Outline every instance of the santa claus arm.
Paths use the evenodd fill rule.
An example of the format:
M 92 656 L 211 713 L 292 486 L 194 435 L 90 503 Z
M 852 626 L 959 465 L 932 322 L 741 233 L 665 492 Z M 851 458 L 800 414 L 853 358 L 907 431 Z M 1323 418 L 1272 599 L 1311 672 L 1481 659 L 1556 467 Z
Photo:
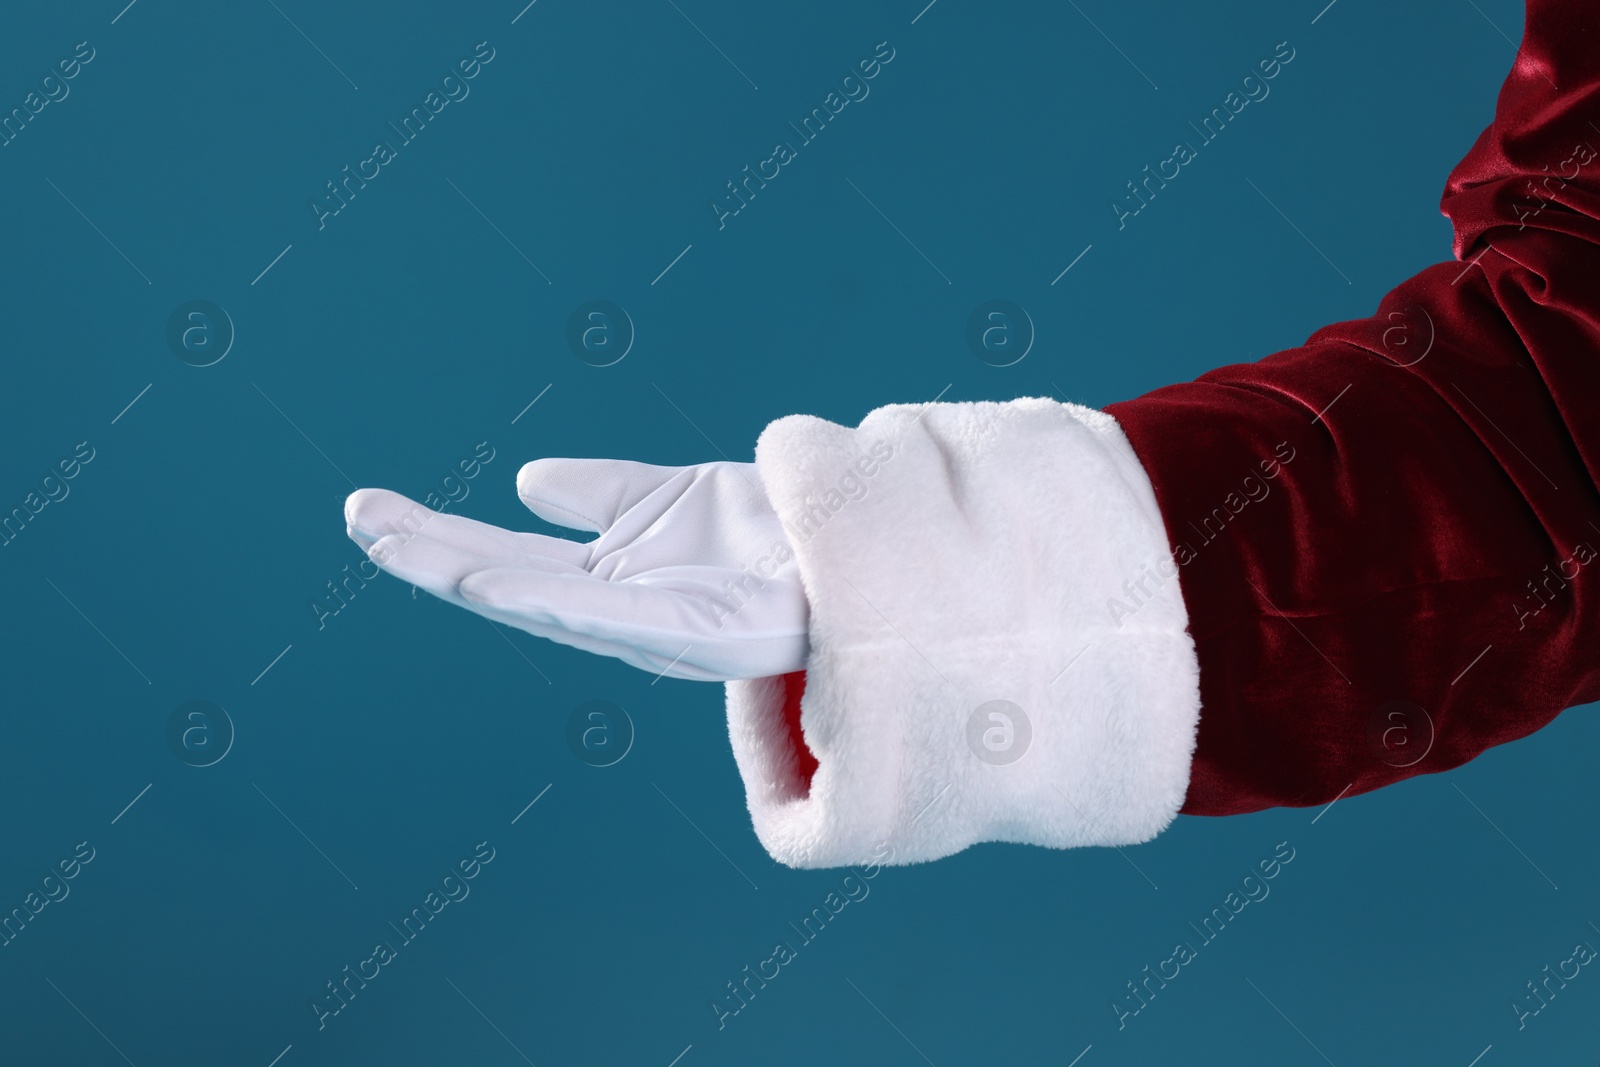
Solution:
M 931 858 L 985 839 L 1060 845 L 1143 841 L 1181 812 L 1217 815 L 1329 800 L 1459 764 L 1542 726 L 1567 706 L 1600 698 L 1600 499 L 1600 305 L 1600 38 L 1589 6 L 1567 0 L 1529 0 L 1526 39 L 1488 129 L 1449 178 L 1442 207 L 1455 225 L 1457 261 L 1426 269 L 1389 292 L 1372 317 L 1325 327 L 1299 347 L 1096 411 L 1042 401 L 879 409 L 854 431 L 798 416 L 769 426 L 756 455 L 768 491 L 796 543 L 813 617 L 808 671 L 728 685 L 730 729 L 758 834 L 771 852 L 796 866 L 867 861 L 888 846 L 901 860 Z M 876 441 L 895 449 L 856 499 L 837 492 L 838 478 Z
M 665 675 L 727 682 L 729 734 L 757 834 L 774 857 L 797 867 L 931 860 L 984 840 L 1063 846 L 1143 842 L 1184 812 L 1214 815 L 1321 802 L 1462 762 L 1540 727 L 1567 706 L 1600 698 L 1600 418 L 1600 158 L 1600 22 L 1578 0 L 1529 0 L 1526 39 L 1489 127 L 1448 180 L 1442 206 L 1455 225 L 1457 257 L 1397 285 L 1372 317 L 1320 329 L 1305 345 L 1097 411 L 1048 399 L 888 406 L 851 428 L 797 414 L 767 426 L 749 463 L 659 467 L 618 460 L 541 459 L 522 468 L 518 494 L 543 519 L 600 535 L 584 542 L 504 530 L 431 510 L 384 490 L 359 490 L 347 503 L 348 531 L 383 568 L 442 598 L 512 626 Z

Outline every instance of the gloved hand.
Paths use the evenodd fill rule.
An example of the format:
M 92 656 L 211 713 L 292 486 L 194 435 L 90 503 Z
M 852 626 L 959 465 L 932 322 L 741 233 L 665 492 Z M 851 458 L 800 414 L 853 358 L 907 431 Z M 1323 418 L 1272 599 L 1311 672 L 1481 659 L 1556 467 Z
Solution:
M 349 496 L 345 510 L 348 534 L 382 569 L 445 600 L 530 633 L 675 678 L 714 681 L 781 675 L 805 667 L 809 613 L 794 554 L 753 464 L 721 462 L 671 468 L 621 460 L 546 458 L 525 464 L 517 478 L 518 496 L 540 519 L 601 535 L 585 543 L 515 531 L 432 510 L 388 490 L 362 488 Z

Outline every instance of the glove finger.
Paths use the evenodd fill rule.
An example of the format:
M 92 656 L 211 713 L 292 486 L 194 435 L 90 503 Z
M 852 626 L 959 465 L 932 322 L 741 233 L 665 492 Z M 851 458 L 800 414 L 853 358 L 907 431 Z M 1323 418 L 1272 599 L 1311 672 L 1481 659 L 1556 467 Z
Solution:
M 531 557 L 549 558 L 570 566 L 587 569 L 590 552 L 588 546 L 564 539 L 533 533 L 508 530 L 464 517 L 435 511 L 390 490 L 368 488 L 357 490 L 347 500 L 345 510 L 348 535 L 366 550 L 380 538 L 393 534 L 410 536 L 423 532 L 432 539 L 492 558 L 505 558 L 508 562 Z
M 518 496 L 534 514 L 547 521 L 574 529 L 601 532 L 608 528 L 624 513 L 690 468 L 660 466 L 625 460 L 600 459 L 544 458 L 525 463 L 517 476 Z
M 635 668 L 654 675 L 694 681 L 726 681 L 726 675 L 688 662 L 681 656 L 673 663 L 673 657 L 655 654 L 623 642 L 602 639 L 567 629 L 557 624 L 538 621 L 519 611 L 498 609 L 485 603 L 468 600 L 469 608 L 490 622 L 503 624 L 541 638 L 586 652 L 619 660 Z
M 591 654 L 619 660 L 639 669 L 657 673 L 666 665 L 665 661 L 657 662 L 651 657 L 628 645 L 602 640 L 551 625 L 541 625 L 516 615 L 468 602 L 469 609 L 492 624 L 500 624 L 540 638 Z
M 626 648 L 618 657 L 653 673 L 694 680 L 722 680 L 773 675 L 799 669 L 804 666 L 807 644 L 806 633 L 742 636 L 736 631 L 725 634 L 715 632 L 711 606 L 677 591 L 636 583 L 610 583 L 592 577 L 511 569 L 473 573 L 460 582 L 459 594 L 497 617 L 522 619 L 514 624 L 562 641 L 551 626 Z
M 510 611 L 497 611 L 463 597 L 457 587 L 470 574 L 504 567 L 507 561 L 474 553 L 419 535 L 395 535 L 380 538 L 369 551 L 369 555 L 386 572 L 435 596 L 495 622 L 503 623 L 540 637 L 557 641 L 595 654 L 624 658 L 635 651 L 630 647 L 568 630 L 557 624 Z M 582 568 L 569 568 L 552 560 L 532 560 L 521 565 L 529 570 L 584 575 Z
M 630 646 L 669 662 L 680 655 L 711 622 L 710 609 L 673 591 L 631 583 L 610 582 L 587 575 L 543 573 L 521 568 L 503 568 L 480 571 L 463 578 L 459 592 L 464 598 L 488 608 L 511 614 L 543 627 L 555 626 L 583 635 Z
M 505 566 L 507 561 L 464 551 L 420 535 L 390 534 L 378 539 L 368 550 L 368 556 L 384 571 L 435 596 L 472 611 L 474 606 L 459 594 L 458 586 L 462 579 L 473 572 Z
M 439 598 L 480 615 L 492 623 L 499 622 L 582 651 L 618 659 L 647 672 L 695 680 L 720 681 L 722 677 L 687 663 L 672 661 L 678 653 L 654 654 L 646 649 L 576 630 L 522 611 L 499 610 L 483 602 L 463 597 L 458 587 L 471 575 L 505 567 L 505 560 L 478 554 L 422 535 L 389 534 L 377 540 L 368 553 L 387 572 Z M 524 573 L 562 575 L 598 585 L 609 585 L 588 576 L 583 570 L 548 559 L 534 559 L 523 563 Z

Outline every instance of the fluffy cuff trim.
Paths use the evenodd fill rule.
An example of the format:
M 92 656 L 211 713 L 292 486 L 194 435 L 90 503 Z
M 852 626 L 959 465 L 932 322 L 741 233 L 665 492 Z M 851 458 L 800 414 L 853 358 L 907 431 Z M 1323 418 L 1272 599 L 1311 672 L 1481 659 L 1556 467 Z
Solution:
M 758 838 L 773 857 L 796 868 L 881 862 L 885 844 L 899 864 L 936 859 L 985 840 L 1060 846 L 1131 844 L 1151 839 L 1172 821 L 1185 798 L 1199 712 L 1198 665 L 1172 555 L 1150 481 L 1113 417 L 1082 406 L 1029 397 L 1017 401 L 885 406 L 853 429 L 799 414 L 768 425 L 756 445 L 756 466 L 796 553 L 810 608 L 810 646 L 800 724 L 817 766 L 807 787 L 782 714 L 784 687 L 781 677 L 726 682 L 730 737 Z

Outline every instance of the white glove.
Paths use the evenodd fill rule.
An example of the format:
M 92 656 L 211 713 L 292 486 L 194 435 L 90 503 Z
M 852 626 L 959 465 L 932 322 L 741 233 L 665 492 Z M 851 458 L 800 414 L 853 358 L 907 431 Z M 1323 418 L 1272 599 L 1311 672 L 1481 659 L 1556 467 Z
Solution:
M 717 681 L 775 676 L 804 668 L 808 647 L 808 608 L 794 553 L 753 464 L 721 462 L 671 468 L 621 460 L 548 458 L 530 462 L 518 472 L 517 494 L 534 514 L 552 523 L 601 534 L 589 543 L 509 530 L 433 510 L 385 489 L 360 489 L 347 498 L 347 533 L 381 568 L 409 583 L 489 618 L 573 647 L 616 658 L 652 673 L 683 679 Z

